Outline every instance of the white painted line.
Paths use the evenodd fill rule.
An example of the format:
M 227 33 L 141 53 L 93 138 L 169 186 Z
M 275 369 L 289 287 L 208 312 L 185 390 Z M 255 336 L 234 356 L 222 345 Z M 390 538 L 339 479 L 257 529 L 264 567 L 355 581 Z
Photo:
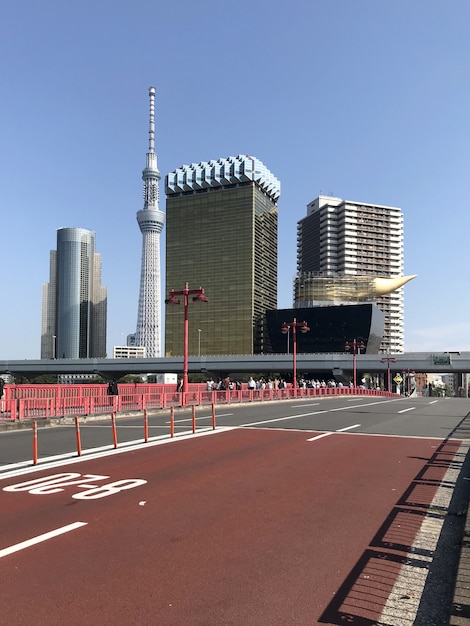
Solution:
M 359 404 L 357 407 L 372 406 L 379 404 L 385 404 L 391 402 L 395 402 L 401 399 L 392 399 L 390 400 L 378 401 Z M 338 411 L 354 409 L 355 407 L 348 406 L 344 406 L 344 407 L 329 409 L 330 412 Z
M 361 424 L 357 424 L 336 430 L 335 432 L 344 432 L 352 429 L 357 428 L 361 426 Z
M 430 401 L 429 404 L 433 404 L 438 402 L 438 400 L 433 400 L 435 401 Z
M 299 405 L 293 405 L 292 408 L 301 408 L 313 406 L 317 406 L 321 403 L 317 402 L 315 403 Z
M 311 438 L 307 439 L 308 442 L 317 440 L 330 435 L 347 431 L 361 426 L 360 424 L 356 424 L 334 431 L 330 431 L 316 436 Z
M 13 545 L 4 549 L 0 550 L 0 558 L 4 557 L 27 548 L 55 537 L 74 530 L 87 524 L 87 522 L 76 522 L 54 530 Z
M 398 411 L 398 414 L 404 413 L 409 411 L 414 410 L 417 408 L 415 407 L 409 407 L 411 408 L 404 409 L 400 411 Z
M 256 426 L 260 424 L 272 423 L 282 421 L 286 421 L 303 417 L 320 414 L 328 412 L 324 410 L 315 412 L 302 414 L 298 414 L 293 416 L 287 416 L 260 421 L 248 423 L 243 424 L 238 427 Z
M 255 426 L 263 424 L 271 423 L 290 420 L 319 414 L 331 412 L 344 410 L 348 410 L 356 407 L 345 406 L 339 408 L 327 409 L 309 413 L 293 415 L 294 416 L 288 416 L 266 420 L 242 424 L 238 427 L 244 427 Z M 389 400 L 380 400 L 376 402 L 368 402 L 367 404 L 363 404 L 357 405 L 358 407 L 371 406 L 378 404 L 383 404 L 397 401 L 397 399 L 391 399 Z
M 189 422 L 193 421 L 192 420 L 192 416 L 191 418 L 187 418 L 175 420 L 174 424 Z M 207 419 L 211 419 L 213 415 L 209 415 L 205 416 L 196 416 L 196 421 Z M 217 414 L 217 418 L 229 416 L 233 416 L 233 413 L 229 413 L 225 414 Z M 170 421 L 167 421 L 166 424 L 170 424 Z
M 31 461 L 26 462 L 29 466 L 25 467 L 25 462 L 7 465 L 0 473 L 0 480 L 13 477 L 20 476 L 52 468 L 66 466 L 90 460 L 99 459 L 114 455 L 136 450 L 145 449 L 154 446 L 170 444 L 183 440 L 216 434 L 237 429 L 234 427 L 222 427 L 215 429 L 210 427 L 202 428 L 194 434 L 188 431 L 177 434 L 172 438 L 167 435 L 149 438 L 147 444 L 142 440 L 120 444 L 116 450 L 113 445 L 100 449 L 91 449 L 82 451 L 82 456 L 78 457 L 76 452 L 65 455 L 59 455 L 40 459 L 38 465 L 31 467 Z
M 317 436 L 307 439 L 308 442 L 314 441 L 330 435 L 334 433 L 330 432 L 327 432 Z

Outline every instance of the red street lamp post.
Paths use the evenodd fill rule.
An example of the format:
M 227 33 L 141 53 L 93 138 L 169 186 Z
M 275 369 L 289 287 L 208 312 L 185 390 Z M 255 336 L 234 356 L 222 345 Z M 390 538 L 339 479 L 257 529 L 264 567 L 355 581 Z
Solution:
M 192 302 L 208 302 L 208 298 L 204 295 L 204 288 L 192 289 L 188 289 L 188 282 L 186 282 L 183 290 L 177 291 L 171 289 L 169 296 L 165 301 L 165 304 L 180 304 L 180 300 L 175 296 L 183 296 L 184 314 L 184 326 L 183 349 L 183 393 L 186 393 L 188 389 L 188 331 L 189 327 L 188 320 L 188 312 L 189 296 L 193 294 Z
M 348 351 L 352 350 L 353 358 L 353 385 L 355 389 L 357 386 L 357 366 L 356 362 L 357 354 L 361 349 L 365 349 L 365 345 L 363 341 L 358 342 L 355 338 L 352 342 L 346 341 L 345 346 L 345 350 Z
M 288 323 L 284 322 L 281 326 L 281 332 L 286 335 L 292 327 L 293 353 L 293 385 L 294 389 L 297 389 L 297 340 L 296 329 L 299 328 L 300 332 L 305 333 L 309 331 L 310 329 L 305 321 L 301 322 L 297 322 L 295 317 L 292 322 Z
M 387 391 L 390 392 L 391 390 L 391 377 L 390 362 L 395 363 L 397 358 L 391 357 L 388 355 L 385 357 L 381 358 L 381 363 L 387 362 Z

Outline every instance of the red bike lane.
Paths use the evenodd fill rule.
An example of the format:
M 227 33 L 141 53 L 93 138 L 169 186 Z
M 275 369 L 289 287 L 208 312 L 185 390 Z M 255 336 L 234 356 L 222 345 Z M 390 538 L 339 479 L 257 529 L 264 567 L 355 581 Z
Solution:
M 239 429 L 82 462 L 0 481 L 1 532 L 0 555 L 9 547 L 52 530 L 83 522 L 82 526 L 0 558 L 2 618 L 7 624 L 82 624 L 241 625 L 341 623 L 372 623 L 377 620 L 424 515 L 460 442 L 337 434 L 307 442 L 311 432 Z M 374 581 L 369 572 L 372 561 L 383 559 L 387 557 L 387 572 Z M 368 567 L 367 591 L 357 589 Z M 38 479 L 60 475 L 50 487 Z

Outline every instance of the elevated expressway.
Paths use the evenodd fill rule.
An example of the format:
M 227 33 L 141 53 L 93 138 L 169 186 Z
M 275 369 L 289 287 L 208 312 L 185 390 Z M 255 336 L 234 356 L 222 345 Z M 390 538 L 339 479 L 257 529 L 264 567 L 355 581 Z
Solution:
M 84 359 L 0 360 L 0 374 L 33 377 L 46 374 L 98 374 L 107 379 L 119 378 L 127 374 L 164 373 L 172 372 L 180 374 L 183 370 L 183 356 L 178 357 L 121 359 Z M 389 365 L 392 372 L 400 372 L 410 370 L 421 373 L 470 373 L 470 352 L 410 352 L 390 355 L 390 364 L 385 354 L 360 354 L 356 356 L 358 373 L 376 373 L 387 372 Z M 293 356 L 289 354 L 264 354 L 256 355 L 188 356 L 188 373 L 207 373 L 213 376 L 217 375 L 259 373 L 277 373 L 292 372 Z M 312 354 L 297 354 L 297 370 L 299 374 L 308 373 L 313 374 L 330 372 L 341 376 L 343 372 L 351 372 L 353 368 L 353 355 L 345 353 L 314 353 Z

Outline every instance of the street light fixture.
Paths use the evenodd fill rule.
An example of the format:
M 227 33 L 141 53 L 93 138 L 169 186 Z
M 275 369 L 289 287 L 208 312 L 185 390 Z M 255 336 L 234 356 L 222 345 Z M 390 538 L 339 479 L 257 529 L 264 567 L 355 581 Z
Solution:
M 192 299 L 193 302 L 208 302 L 208 298 L 204 295 L 204 288 L 192 289 L 188 289 L 188 282 L 186 282 L 183 290 L 176 291 L 172 288 L 169 295 L 164 304 L 180 304 L 180 300 L 176 296 L 183 296 L 184 314 L 184 325 L 183 348 L 183 393 L 187 392 L 188 386 L 188 315 L 189 295 L 195 296 Z
M 355 338 L 352 342 L 346 341 L 345 346 L 345 351 L 352 351 L 353 357 L 353 385 L 355 389 L 357 386 L 357 367 L 356 362 L 357 354 L 361 349 L 365 349 L 366 347 L 363 341 L 357 341 Z
M 404 369 L 403 372 L 404 377 L 406 376 L 407 381 L 407 385 L 408 397 L 410 397 L 411 393 L 411 374 L 415 374 L 415 371 L 411 369 L 407 368 L 409 369 Z
M 296 329 L 298 328 L 304 334 L 310 330 L 310 329 L 305 321 L 301 322 L 297 322 L 295 317 L 291 323 L 284 322 L 281 326 L 281 332 L 286 335 L 292 327 L 293 358 L 293 385 L 294 389 L 297 389 L 297 343 Z
M 391 376 L 390 363 L 394 363 L 396 362 L 396 358 L 392 357 L 391 358 L 389 354 L 385 357 L 381 358 L 381 363 L 383 363 L 387 362 L 387 391 L 390 392 L 391 390 Z

